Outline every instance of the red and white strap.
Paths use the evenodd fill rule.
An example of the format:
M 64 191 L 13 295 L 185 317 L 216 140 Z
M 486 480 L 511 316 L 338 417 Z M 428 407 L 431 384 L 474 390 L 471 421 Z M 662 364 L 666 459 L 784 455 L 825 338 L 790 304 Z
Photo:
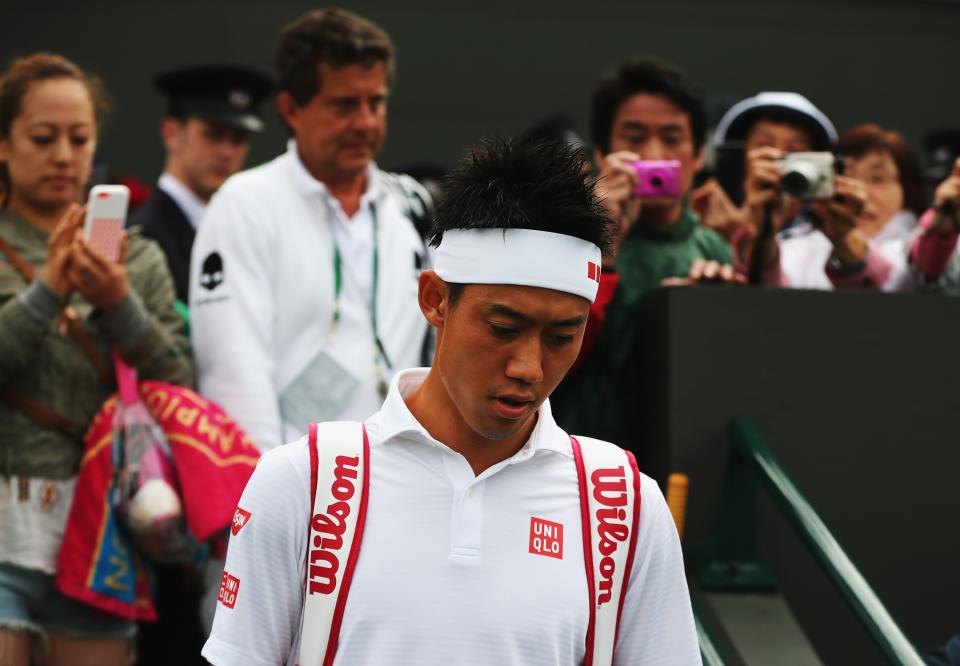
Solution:
M 314 504 L 309 530 L 303 625 L 298 666 L 330 666 L 334 661 L 344 609 L 362 540 L 369 493 L 369 441 L 362 423 L 335 422 L 310 425 L 309 446 L 311 465 L 311 488 Z M 612 663 L 619 621 L 635 554 L 641 504 L 640 475 L 633 455 L 612 444 L 598 440 L 570 437 L 578 476 L 586 574 L 589 590 L 590 616 L 586 641 L 585 666 L 608 666 Z
M 363 423 L 349 422 L 310 424 L 309 447 L 311 466 L 311 488 L 314 504 L 310 523 L 305 582 L 305 604 L 302 629 L 298 664 L 305 666 L 330 666 L 334 661 L 344 609 L 362 541 L 369 493 L 369 442 Z
M 570 437 L 579 480 L 585 565 L 589 589 L 590 611 L 584 666 L 607 666 L 612 664 L 617 632 L 635 555 L 641 503 L 640 474 L 633 454 L 607 442 L 586 438 Z

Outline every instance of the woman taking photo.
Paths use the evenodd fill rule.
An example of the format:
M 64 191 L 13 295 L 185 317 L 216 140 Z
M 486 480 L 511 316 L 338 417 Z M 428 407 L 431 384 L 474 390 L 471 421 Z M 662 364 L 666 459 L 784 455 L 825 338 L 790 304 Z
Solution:
M 136 625 L 62 596 L 54 587 L 57 557 L 83 451 L 83 435 L 90 421 L 115 386 L 110 359 L 115 348 L 142 378 L 192 385 L 193 371 L 180 317 L 173 308 L 174 288 L 159 247 L 132 234 L 127 240 L 121 263 L 109 262 L 82 239 L 83 201 L 106 105 L 100 84 L 62 56 L 41 53 L 13 61 L 0 80 L 0 355 L 0 662 L 13 666 L 28 666 L 32 657 L 44 664 L 119 666 L 130 662 L 130 641 Z

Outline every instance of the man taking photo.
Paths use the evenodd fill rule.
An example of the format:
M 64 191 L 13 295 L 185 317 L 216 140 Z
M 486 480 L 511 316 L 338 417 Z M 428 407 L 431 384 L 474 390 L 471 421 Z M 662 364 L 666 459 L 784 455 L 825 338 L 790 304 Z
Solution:
M 591 126 L 595 161 L 599 171 L 597 193 L 617 227 L 611 255 L 605 259 L 604 274 L 577 367 L 558 390 L 555 401 L 559 422 L 570 430 L 597 433 L 610 441 L 629 442 L 635 427 L 635 401 L 640 399 L 639 378 L 632 365 L 638 344 L 639 306 L 641 298 L 667 281 L 689 278 L 695 281 L 740 282 L 743 276 L 733 271 L 730 247 L 720 235 L 702 225 L 689 200 L 696 173 L 703 167 L 706 114 L 702 95 L 686 75 L 672 65 L 651 57 L 628 61 L 602 79 L 592 98 Z

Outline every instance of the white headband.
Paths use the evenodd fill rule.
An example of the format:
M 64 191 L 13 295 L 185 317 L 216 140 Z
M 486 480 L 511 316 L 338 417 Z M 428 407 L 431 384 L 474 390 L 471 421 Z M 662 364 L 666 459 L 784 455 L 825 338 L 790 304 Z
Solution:
M 471 229 L 445 231 L 435 254 L 434 271 L 446 282 L 469 284 L 506 284 L 547 288 L 574 294 L 593 302 L 597 294 L 600 276 L 601 251 L 593 243 L 563 234 L 527 229 Z

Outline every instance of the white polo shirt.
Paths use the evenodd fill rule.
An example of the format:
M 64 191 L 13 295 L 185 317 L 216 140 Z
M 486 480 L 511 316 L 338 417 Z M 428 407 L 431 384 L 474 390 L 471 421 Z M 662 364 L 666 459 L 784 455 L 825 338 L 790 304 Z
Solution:
M 589 612 L 577 476 L 569 438 L 556 424 L 545 401 L 531 437 L 515 455 L 476 476 L 464 457 L 430 436 L 409 411 L 403 398 L 423 382 L 427 369 L 413 369 L 397 374 L 382 409 L 366 422 L 370 446 L 370 490 L 365 532 L 343 618 L 335 665 L 357 664 L 571 666 L 583 662 Z M 225 566 L 222 598 L 203 656 L 216 666 L 294 664 L 299 652 L 309 517 L 311 512 L 309 451 L 306 438 L 264 454 L 240 501 L 242 527 L 234 526 Z M 657 483 L 642 475 L 640 530 L 616 648 L 614 664 L 700 664 L 700 658 L 677 533 Z M 530 552 L 531 521 L 534 516 L 563 525 L 560 558 Z

